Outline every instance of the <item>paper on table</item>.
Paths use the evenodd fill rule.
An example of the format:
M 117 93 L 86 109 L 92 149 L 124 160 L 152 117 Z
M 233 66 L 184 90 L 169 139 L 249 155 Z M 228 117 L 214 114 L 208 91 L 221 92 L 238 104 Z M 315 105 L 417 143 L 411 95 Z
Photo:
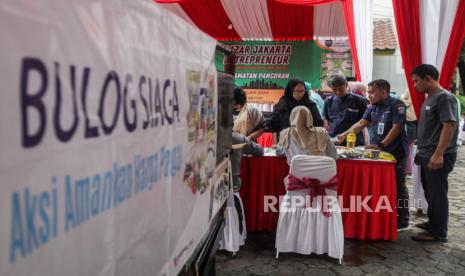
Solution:
M 276 152 L 274 148 L 264 148 L 264 156 L 276 156 Z

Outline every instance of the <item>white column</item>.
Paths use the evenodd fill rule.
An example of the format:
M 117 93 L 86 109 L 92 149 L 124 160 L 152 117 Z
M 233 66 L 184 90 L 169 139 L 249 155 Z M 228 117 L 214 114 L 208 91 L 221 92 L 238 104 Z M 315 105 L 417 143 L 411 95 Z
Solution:
M 356 42 L 357 53 L 359 61 L 360 71 L 362 82 L 367 83 L 372 80 L 373 64 L 373 16 L 372 12 L 373 0 L 353 0 L 354 19 Z

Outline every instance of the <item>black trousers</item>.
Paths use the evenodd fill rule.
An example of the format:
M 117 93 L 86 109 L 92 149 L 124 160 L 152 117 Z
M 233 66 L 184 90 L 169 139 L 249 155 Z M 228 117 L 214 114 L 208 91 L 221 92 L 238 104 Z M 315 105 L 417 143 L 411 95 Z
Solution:
M 443 167 L 438 170 L 429 170 L 427 167 L 429 161 L 429 157 L 423 157 L 419 156 L 419 160 L 421 167 L 421 179 L 423 188 L 425 193 L 425 197 L 428 204 L 429 232 L 440 237 L 447 237 L 449 209 L 449 205 L 447 193 L 448 193 L 448 174 L 452 171 L 456 161 L 457 153 L 449 153 L 444 155 L 444 160 Z
M 403 157 L 398 159 L 396 165 L 396 177 L 397 199 L 397 206 L 398 220 L 398 224 L 408 224 L 409 220 L 409 195 L 408 190 L 406 185 L 405 176 L 406 163 L 407 157 Z

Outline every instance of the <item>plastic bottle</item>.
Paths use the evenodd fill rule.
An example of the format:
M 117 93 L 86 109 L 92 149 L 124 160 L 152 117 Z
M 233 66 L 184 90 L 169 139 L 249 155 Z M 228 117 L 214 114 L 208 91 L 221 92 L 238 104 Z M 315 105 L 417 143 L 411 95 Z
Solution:
M 346 139 L 347 143 L 347 147 L 352 148 L 354 148 L 356 143 L 356 140 L 357 138 L 355 133 L 352 129 L 349 134 L 348 134 Z

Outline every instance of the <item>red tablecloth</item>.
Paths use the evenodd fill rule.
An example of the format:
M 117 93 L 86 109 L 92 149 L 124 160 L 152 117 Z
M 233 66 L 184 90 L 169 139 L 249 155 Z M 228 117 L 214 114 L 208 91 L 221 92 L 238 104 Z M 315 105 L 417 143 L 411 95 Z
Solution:
M 263 147 L 265 148 L 269 148 L 272 147 L 273 143 L 272 133 L 266 132 L 265 132 L 257 138 L 257 143 Z
M 396 201 L 395 166 L 394 162 L 380 162 L 365 160 L 353 160 L 341 159 L 337 161 L 338 181 L 338 193 L 342 198 L 342 208 L 349 208 L 351 204 L 351 196 L 361 196 L 357 203 L 357 197 L 352 198 L 352 205 L 358 207 L 366 196 L 372 196 L 367 204 L 374 212 L 359 208 L 361 212 L 353 211 L 342 211 L 345 238 L 397 240 L 397 213 L 395 209 Z M 283 179 L 288 173 L 289 168 L 284 157 L 243 157 L 241 174 L 242 184 L 240 193 L 244 205 L 247 227 L 248 231 L 272 231 L 276 229 L 279 212 L 264 212 L 264 195 L 280 196 L 285 194 Z M 380 203 L 379 207 L 385 207 L 389 205 L 394 209 L 390 211 L 382 208 L 375 213 L 376 206 Z M 383 196 L 383 201 L 378 201 Z
M 357 160 L 337 159 L 338 185 L 338 193 L 343 199 L 341 208 L 350 208 L 350 195 L 361 196 L 359 202 L 362 202 L 365 197 L 371 196 L 371 199 L 366 203 L 372 212 L 361 207 L 361 212 L 345 211 L 343 210 L 342 214 L 344 227 L 344 236 L 347 238 L 352 238 L 373 240 L 377 239 L 390 240 L 397 240 L 397 231 L 396 188 L 395 163 L 364 160 Z M 377 212 L 375 207 L 387 207 L 388 204 L 392 211 L 380 208 Z
M 264 230 L 271 231 L 275 230 L 277 226 L 279 207 L 276 206 L 278 212 L 264 212 L 264 195 L 280 196 L 286 193 L 283 182 L 289 171 L 286 158 L 280 157 L 243 157 L 241 164 L 241 188 L 240 193 L 244 206 L 247 230 L 254 231 L 262 231 Z

